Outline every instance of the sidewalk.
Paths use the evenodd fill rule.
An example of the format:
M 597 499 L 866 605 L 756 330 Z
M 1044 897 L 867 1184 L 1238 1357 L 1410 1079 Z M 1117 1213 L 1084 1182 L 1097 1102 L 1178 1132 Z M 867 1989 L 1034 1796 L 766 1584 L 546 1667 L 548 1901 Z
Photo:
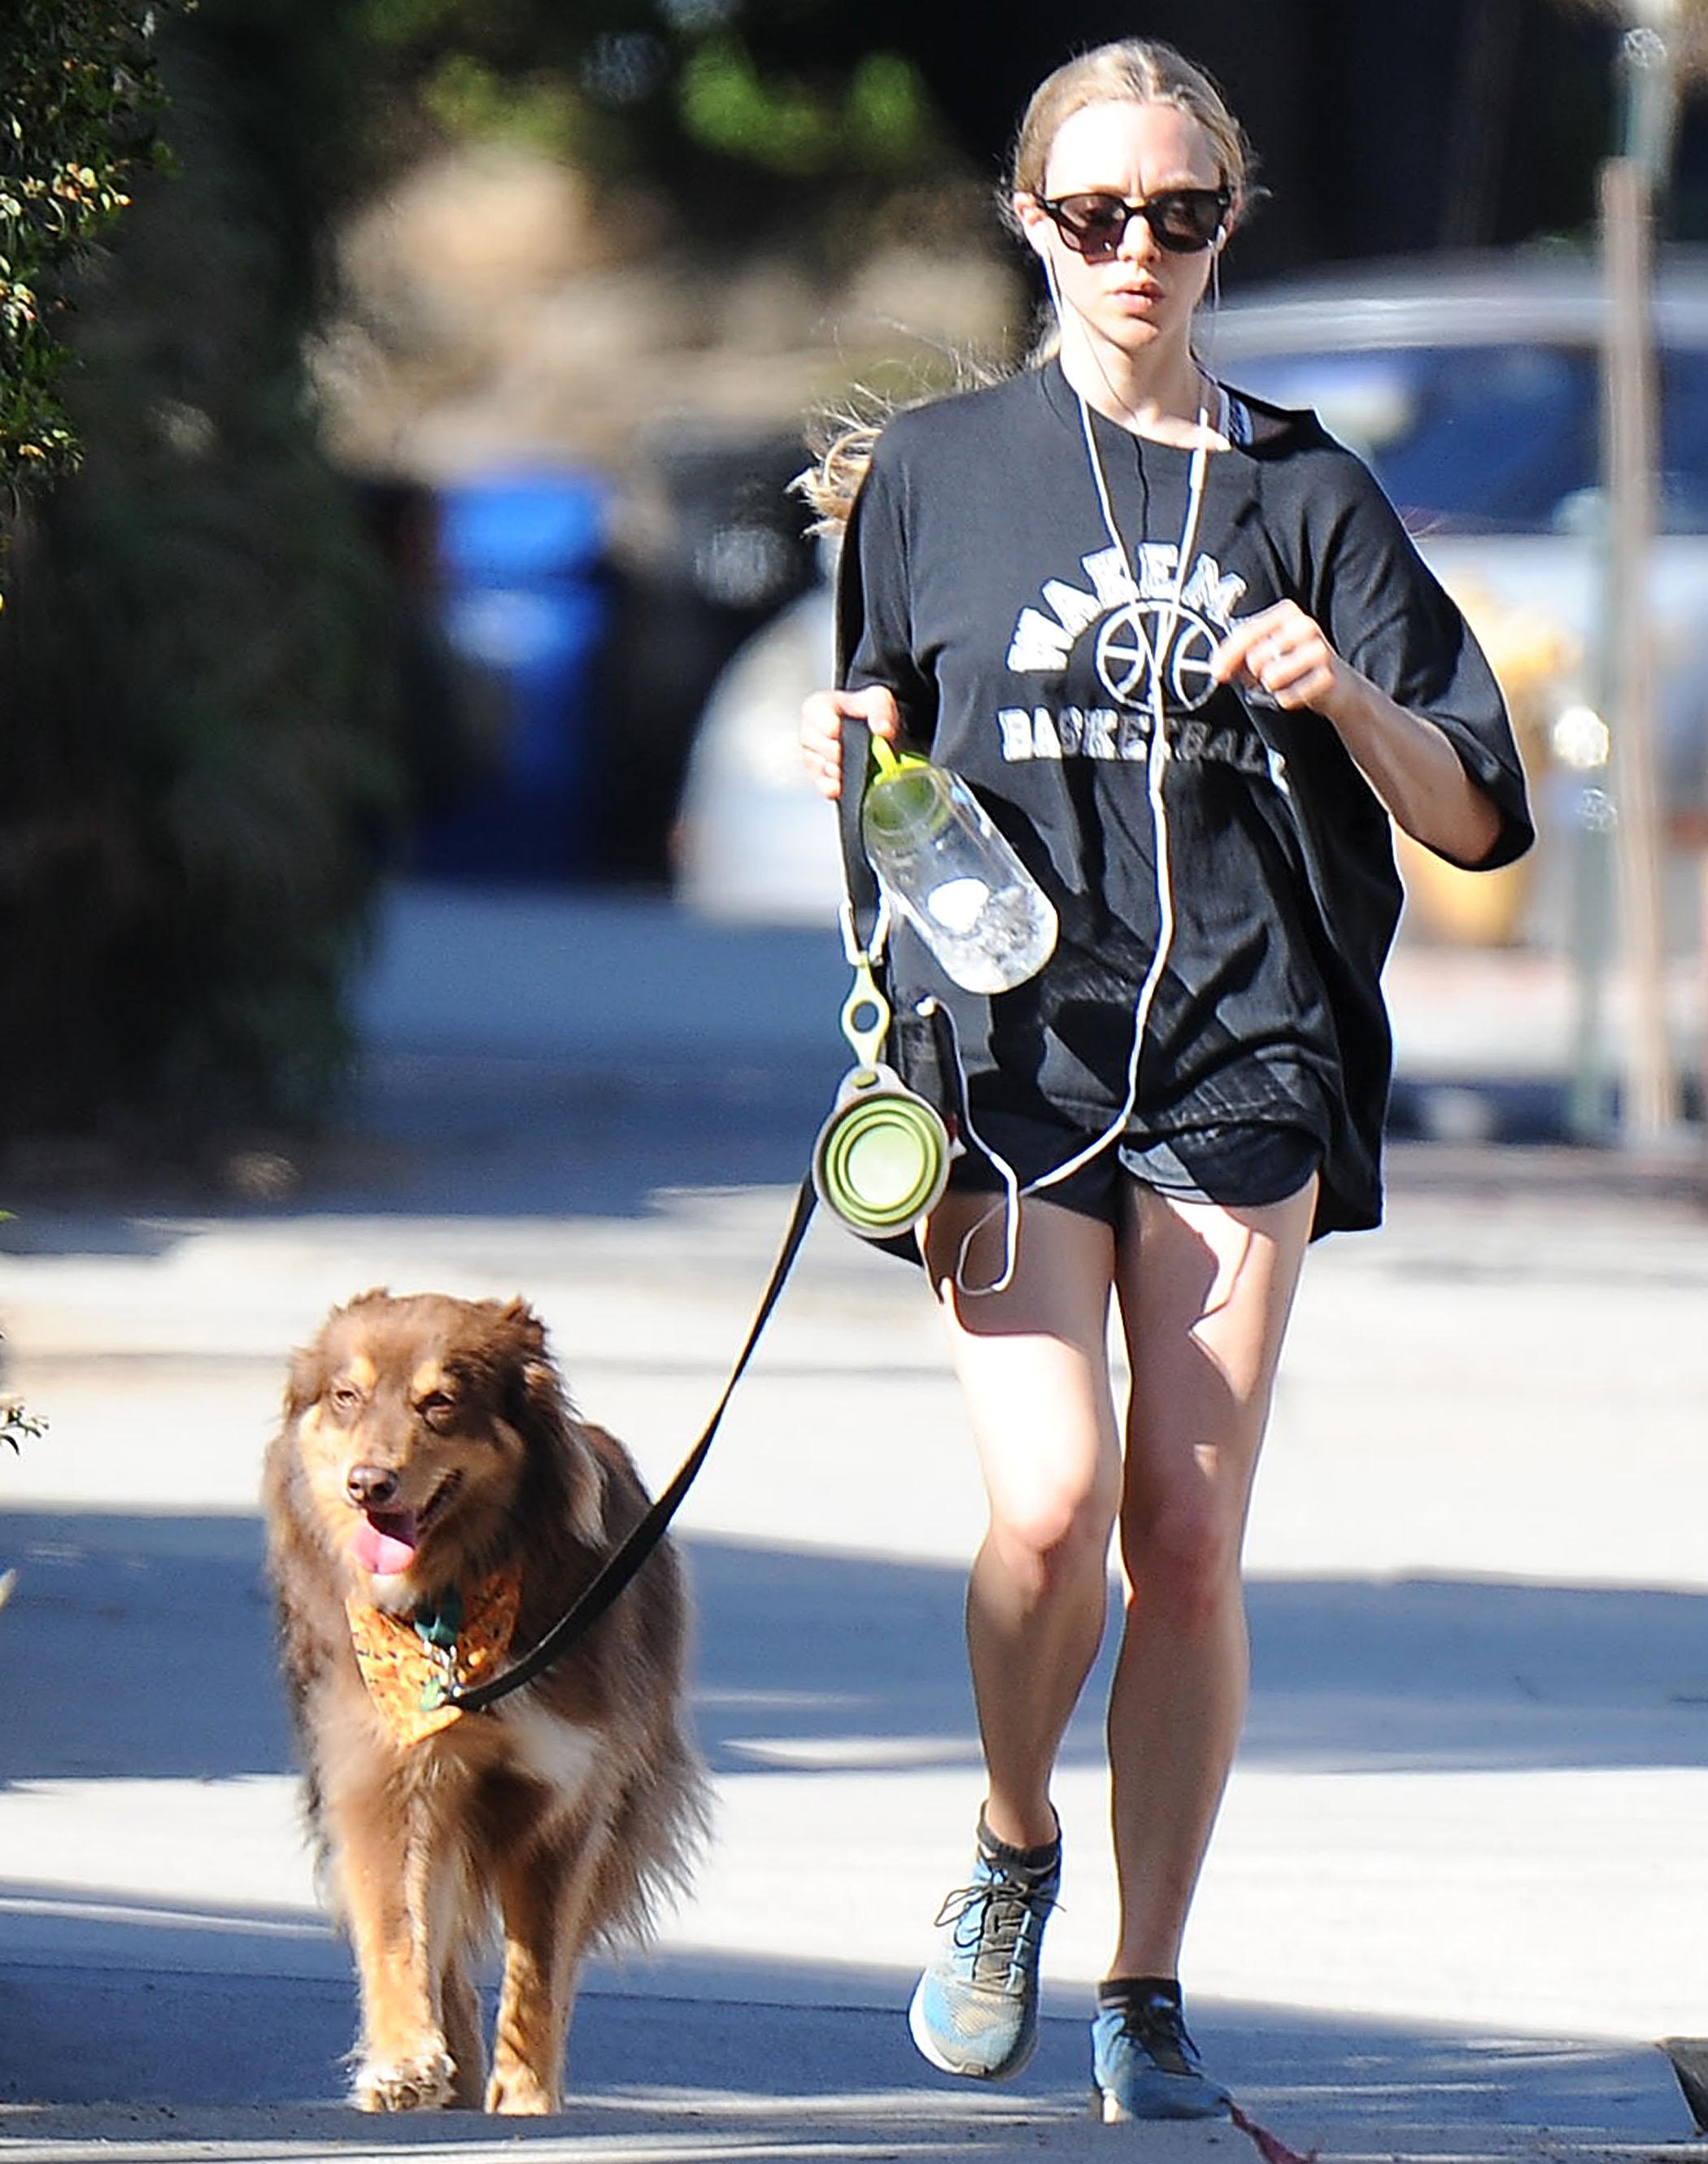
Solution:
M 529 1294 L 546 1318 L 582 1405 L 627 1437 L 656 1485 L 698 1431 L 759 1292 L 839 1054 L 821 1040 L 844 990 L 841 959 L 815 938 L 714 932 L 639 904 L 560 905 L 404 896 L 364 997 L 372 1071 L 349 1136 L 282 1205 L 187 1200 L 130 1209 L 39 1195 L 0 1236 L 8 1380 L 53 1420 L 51 1433 L 0 1470 L 0 1559 L 19 1572 L 0 1631 L 8 1664 L 0 1788 L 0 2159 L 466 2155 L 523 2137 L 541 2160 L 1047 2156 L 1243 2164 L 1258 2153 L 1232 2128 L 1099 2130 L 1082 2119 L 1084 2015 L 1110 1912 L 1095 1689 L 1069 1736 L 1060 1789 L 1069 1880 L 1048 1944 L 1045 2042 L 1020 2083 L 988 2094 L 943 2081 L 913 2056 L 901 2013 L 937 1900 L 963 1874 L 978 1773 L 958 1634 L 963 1569 L 980 1515 L 954 1395 L 916 1274 L 819 1225 L 681 1524 L 700 1607 L 696 1719 L 717 1787 L 719 1824 L 695 1894 L 645 1961 L 597 1969 L 577 2016 L 569 2114 L 540 2128 L 452 2118 L 367 2122 L 335 2106 L 352 2018 L 346 1959 L 320 1920 L 300 1842 L 257 1565 L 255 1480 L 286 1357 L 329 1303 L 371 1283 Z M 1251 1531 L 1253 1706 L 1186 1954 L 1195 2030 L 1246 2109 L 1294 2148 L 1327 2158 L 1653 2157 L 1701 2153 L 1656 2037 L 1708 2030 L 1702 1862 L 1708 1815 L 1708 1221 L 1693 1163 L 1552 1150 L 1400 1146 L 1387 1232 L 1319 1248 L 1301 1295 Z

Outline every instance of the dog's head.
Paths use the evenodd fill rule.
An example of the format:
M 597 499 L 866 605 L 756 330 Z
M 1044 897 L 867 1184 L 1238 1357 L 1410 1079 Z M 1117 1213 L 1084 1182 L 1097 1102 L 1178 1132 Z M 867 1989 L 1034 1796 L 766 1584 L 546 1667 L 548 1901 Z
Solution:
M 312 1343 L 295 1356 L 285 1400 L 286 1425 L 323 1536 L 349 1571 L 352 1589 L 386 1606 L 411 1601 L 497 1562 L 521 1518 L 555 1517 L 578 1539 L 597 1546 L 603 1531 L 599 1475 L 547 1354 L 544 1326 L 524 1302 L 468 1301 L 433 1294 L 400 1297 L 374 1290 L 333 1311 Z

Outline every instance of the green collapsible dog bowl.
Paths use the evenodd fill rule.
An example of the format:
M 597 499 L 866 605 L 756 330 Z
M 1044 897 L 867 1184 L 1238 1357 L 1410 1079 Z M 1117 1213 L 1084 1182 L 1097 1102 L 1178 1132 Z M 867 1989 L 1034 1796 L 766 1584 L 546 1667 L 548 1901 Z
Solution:
M 880 1065 L 854 1069 L 844 1081 L 836 1106 L 821 1129 L 813 1153 L 814 1184 L 822 1200 L 849 1228 L 865 1237 L 886 1237 L 906 1232 L 933 1208 L 946 1186 L 950 1158 L 949 1138 L 940 1116 L 930 1104 L 905 1087 L 893 1071 Z

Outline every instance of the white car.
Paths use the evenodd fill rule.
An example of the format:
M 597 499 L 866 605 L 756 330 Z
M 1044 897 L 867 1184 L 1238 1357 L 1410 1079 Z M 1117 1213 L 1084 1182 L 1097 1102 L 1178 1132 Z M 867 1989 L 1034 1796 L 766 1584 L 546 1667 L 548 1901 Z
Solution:
M 1599 344 L 1606 307 L 1596 267 L 1580 258 L 1503 256 L 1466 262 L 1426 260 L 1289 280 L 1226 306 L 1201 330 L 1206 363 L 1227 381 L 1284 406 L 1308 407 L 1372 465 L 1434 569 L 1465 610 L 1502 680 L 1537 790 L 1544 838 L 1568 797 L 1545 786 L 1557 751 L 1580 762 L 1594 754 L 1601 613 Z M 744 647 L 713 689 L 691 754 L 675 853 L 680 892 L 696 907 L 721 917 L 827 922 L 841 892 L 833 814 L 807 785 L 794 746 L 801 696 L 831 677 L 828 591 L 820 589 L 792 604 Z M 1660 517 L 1648 595 L 1655 644 L 1663 795 L 1669 806 L 1700 807 L 1708 773 L 1708 256 L 1669 258 L 1656 290 L 1663 418 L 1658 472 Z M 1406 865 L 1415 913 L 1443 936 L 1495 940 L 1521 936 L 1535 890 L 1533 865 L 1479 880 L 1416 859 Z

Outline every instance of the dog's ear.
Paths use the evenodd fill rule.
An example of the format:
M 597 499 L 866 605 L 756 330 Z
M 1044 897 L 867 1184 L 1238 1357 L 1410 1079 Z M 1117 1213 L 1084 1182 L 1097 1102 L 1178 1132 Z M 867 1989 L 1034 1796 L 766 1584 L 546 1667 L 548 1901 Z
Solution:
M 607 1542 L 602 1473 L 600 1463 L 587 1441 L 580 1422 L 570 1413 L 564 1424 L 565 1452 L 570 1492 L 570 1525 L 577 1537 L 597 1551 L 602 1549 Z
M 332 1308 L 324 1317 L 313 1341 L 293 1352 L 283 1400 L 286 1422 L 297 1421 L 324 1391 L 329 1383 L 334 1363 L 334 1345 L 343 1334 L 339 1328 L 342 1319 L 356 1310 L 390 1303 L 392 1296 L 386 1287 L 373 1287 Z
M 487 1341 L 502 1363 L 506 1415 L 515 1426 L 529 1436 L 550 1432 L 572 1415 L 566 1391 L 549 1353 L 544 1326 L 531 1306 L 519 1297 L 502 1306 L 495 1301 L 485 1305 L 492 1323 Z
M 498 1310 L 498 1321 L 525 1353 L 543 1357 L 545 1352 L 546 1335 L 543 1322 L 528 1302 L 518 1295 Z
M 296 1423 L 322 1394 L 327 1380 L 323 1334 L 306 1346 L 297 1348 L 292 1355 L 283 1398 L 283 1414 L 286 1425 Z
M 558 1465 L 564 1483 L 571 1528 L 577 1538 L 596 1548 L 605 1545 L 602 1476 L 598 1462 L 586 1442 L 560 1375 L 548 1354 L 544 1326 L 530 1306 L 518 1298 L 501 1312 L 512 1355 L 506 1379 L 506 1416 L 532 1451 L 549 1453 Z
M 573 1411 L 554 1367 L 544 1357 L 526 1357 L 512 1364 L 507 1378 L 509 1402 L 507 1407 L 517 1427 L 530 1437 L 551 1435 L 573 1419 Z

